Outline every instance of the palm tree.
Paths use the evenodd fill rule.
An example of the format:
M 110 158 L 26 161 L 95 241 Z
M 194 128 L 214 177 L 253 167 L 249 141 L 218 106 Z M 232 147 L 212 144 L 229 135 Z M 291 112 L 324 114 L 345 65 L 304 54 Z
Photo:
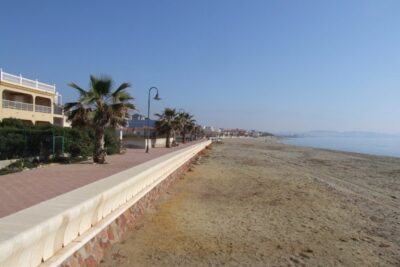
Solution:
M 192 132 L 191 133 L 193 137 L 194 135 L 194 139 L 197 140 L 198 138 L 203 136 L 204 132 L 201 126 L 196 124 L 196 126 L 195 124 Z
M 156 128 L 159 133 L 167 135 L 166 136 L 166 146 L 167 148 L 171 147 L 170 140 L 170 138 L 173 133 L 177 128 L 176 119 L 177 114 L 175 109 L 167 108 L 165 108 L 162 114 L 154 114 L 158 117 L 158 121 L 156 121 Z
M 181 133 L 183 141 L 184 144 L 186 141 L 186 134 L 191 132 L 194 128 L 195 124 L 196 121 L 193 119 L 193 115 L 190 114 L 186 112 L 179 112 L 177 118 L 177 124 Z
M 95 144 L 93 154 L 93 161 L 101 164 L 105 163 L 105 157 L 106 155 L 104 147 L 105 142 L 104 139 L 106 126 L 115 128 L 121 126 L 126 126 L 128 115 L 128 109 L 135 109 L 135 106 L 130 102 L 134 98 L 125 90 L 130 87 L 130 83 L 123 83 L 114 91 L 112 91 L 113 85 L 112 79 L 105 77 L 98 78 L 92 75 L 90 77 L 90 87 L 87 91 L 83 89 L 75 83 L 70 83 L 69 86 L 75 89 L 79 92 L 79 98 L 77 102 L 66 103 L 64 107 L 67 113 L 73 127 L 78 126 L 89 127 L 94 130 L 95 138 Z

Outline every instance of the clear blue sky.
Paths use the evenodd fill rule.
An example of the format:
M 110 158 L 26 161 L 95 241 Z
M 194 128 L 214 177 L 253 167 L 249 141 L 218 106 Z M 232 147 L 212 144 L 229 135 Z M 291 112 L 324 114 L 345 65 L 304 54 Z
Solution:
M 129 81 L 134 85 L 132 91 L 137 107 L 144 113 L 146 109 L 147 89 L 151 86 L 158 86 L 163 100 L 154 104 L 154 111 L 159 111 L 166 106 L 182 108 L 195 114 L 200 123 L 222 127 L 239 127 L 272 131 L 341 130 L 361 130 L 383 132 L 400 132 L 400 1 L 305 1 L 229 0 L 189 1 L 185 0 L 133 1 L 59 1 L 42 0 L 34 1 L 2 0 L 1 5 L 0 30 L 0 66 L 6 71 L 56 84 L 65 101 L 73 101 L 77 96 L 66 84 L 72 81 L 87 87 L 89 74 L 109 74 L 118 82 Z

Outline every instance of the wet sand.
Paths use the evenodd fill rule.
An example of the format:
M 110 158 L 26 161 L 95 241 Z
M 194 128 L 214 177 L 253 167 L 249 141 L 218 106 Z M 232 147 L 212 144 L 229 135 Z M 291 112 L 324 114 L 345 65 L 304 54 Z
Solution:
M 400 266 L 400 158 L 383 157 L 298 147 L 280 144 L 270 139 L 259 138 L 255 139 L 227 139 L 223 145 L 214 144 L 208 155 L 202 157 L 184 177 L 148 211 L 142 220 L 126 235 L 124 240 L 107 251 L 101 266 L 314 266 Z

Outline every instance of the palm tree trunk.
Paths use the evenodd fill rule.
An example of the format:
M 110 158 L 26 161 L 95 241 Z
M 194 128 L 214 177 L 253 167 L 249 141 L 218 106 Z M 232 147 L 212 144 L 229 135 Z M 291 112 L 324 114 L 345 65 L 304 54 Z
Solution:
M 166 147 L 169 148 L 170 148 L 170 132 L 168 131 L 166 135 Z
M 183 143 L 186 143 L 186 132 L 184 129 L 182 132 Z
M 104 128 L 103 128 L 100 127 L 95 129 L 95 146 L 93 156 L 93 160 L 95 163 L 104 164 L 105 162 L 105 157 L 106 155 L 104 147 L 105 142 L 104 137 L 105 136 L 104 132 Z

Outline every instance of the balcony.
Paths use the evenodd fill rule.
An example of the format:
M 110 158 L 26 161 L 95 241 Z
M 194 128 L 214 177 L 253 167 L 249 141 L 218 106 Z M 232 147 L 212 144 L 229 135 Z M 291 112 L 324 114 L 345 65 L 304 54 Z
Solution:
M 33 111 L 33 104 L 21 102 L 14 101 L 8 100 L 3 100 L 2 102 L 3 108 L 18 109 L 18 110 Z M 51 110 L 50 108 L 50 112 L 51 114 Z
M 35 99 L 35 110 L 36 112 L 47 113 L 52 113 L 52 109 L 51 106 L 52 104 L 50 99 L 49 98 L 39 97 L 41 96 L 36 96 Z
M 15 109 L 27 111 L 32 111 L 34 110 L 33 107 L 35 107 L 35 111 L 35 112 L 48 113 L 52 113 L 52 110 L 50 106 L 36 105 L 35 105 L 28 103 L 15 101 L 7 100 L 2 100 L 2 107 L 5 108 Z
M 36 105 L 35 106 L 35 110 L 36 112 L 47 113 L 52 113 L 52 110 L 50 106 Z
M 36 80 L 32 80 L 25 78 L 20 75 L 20 76 L 13 75 L 5 72 L 0 69 L 0 81 L 2 81 L 18 85 L 35 89 L 52 93 L 56 93 L 56 89 L 55 85 L 52 85 L 40 82 Z
M 63 107 L 60 105 L 55 105 L 57 104 L 53 105 L 54 109 L 53 110 L 54 114 L 63 115 Z

